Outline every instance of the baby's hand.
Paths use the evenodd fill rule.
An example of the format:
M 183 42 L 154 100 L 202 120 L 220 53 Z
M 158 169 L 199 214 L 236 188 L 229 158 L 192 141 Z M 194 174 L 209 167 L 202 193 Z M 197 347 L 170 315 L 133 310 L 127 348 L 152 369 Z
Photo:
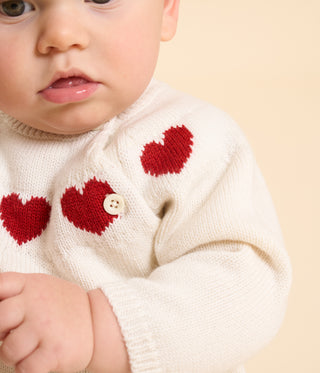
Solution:
M 90 305 L 87 293 L 77 285 L 71 283 L 52 276 L 40 274 L 2 273 L 0 277 L 0 340 L 4 341 L 0 349 L 0 358 L 5 364 L 15 367 L 16 373 L 46 373 L 50 371 L 63 372 L 73 372 L 85 369 L 88 365 L 92 357 L 94 344 Z

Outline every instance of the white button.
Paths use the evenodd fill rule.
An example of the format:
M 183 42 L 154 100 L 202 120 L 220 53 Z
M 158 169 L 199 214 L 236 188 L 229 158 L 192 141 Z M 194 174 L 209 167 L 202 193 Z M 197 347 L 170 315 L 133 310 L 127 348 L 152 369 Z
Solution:
M 113 215 L 117 215 L 123 212 L 124 210 L 125 204 L 124 199 L 121 195 L 115 194 L 110 194 L 106 196 L 106 197 L 103 204 L 104 208 L 104 209 L 108 214 Z

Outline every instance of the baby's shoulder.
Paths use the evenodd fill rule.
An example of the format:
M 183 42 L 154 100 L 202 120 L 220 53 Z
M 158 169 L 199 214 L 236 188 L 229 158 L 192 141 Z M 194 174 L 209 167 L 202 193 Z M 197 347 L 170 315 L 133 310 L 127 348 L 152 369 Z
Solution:
M 139 174 L 139 180 L 144 180 L 147 175 L 154 177 L 159 181 L 163 181 L 167 186 L 176 183 L 180 186 L 182 181 L 188 183 L 201 174 L 219 175 L 236 153 L 244 146 L 248 146 L 245 137 L 240 128 L 231 117 L 222 110 L 209 103 L 182 92 L 174 89 L 163 83 L 154 82 L 133 109 L 123 115 L 123 126 L 114 139 L 112 146 L 107 148 L 108 156 L 114 158 L 118 165 L 124 169 L 126 174 L 136 178 Z
M 126 133 L 130 139 L 145 143 L 151 140 L 156 142 L 160 142 L 165 140 L 175 142 L 184 142 L 192 138 L 192 142 L 198 147 L 202 147 L 207 152 L 214 149 L 217 150 L 231 152 L 238 144 L 246 142 L 245 136 L 236 122 L 226 113 L 212 104 L 203 100 L 197 98 L 187 93 L 174 89 L 162 82 L 154 81 L 149 88 L 144 99 L 144 103 L 143 107 L 127 128 Z

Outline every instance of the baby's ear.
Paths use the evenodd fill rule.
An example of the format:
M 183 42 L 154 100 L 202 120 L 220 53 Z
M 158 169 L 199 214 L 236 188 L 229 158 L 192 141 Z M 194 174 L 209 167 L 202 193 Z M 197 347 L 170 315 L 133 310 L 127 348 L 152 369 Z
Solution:
M 162 23 L 161 37 L 161 41 L 167 41 L 171 39 L 172 39 L 175 34 L 177 26 L 178 15 L 179 11 L 179 4 L 180 0 L 164 0 L 163 18 Z

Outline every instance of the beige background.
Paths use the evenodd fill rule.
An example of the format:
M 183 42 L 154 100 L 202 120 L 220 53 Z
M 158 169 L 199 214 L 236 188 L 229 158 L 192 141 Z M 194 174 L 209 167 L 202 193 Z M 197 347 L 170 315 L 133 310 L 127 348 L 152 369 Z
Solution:
M 228 112 L 239 124 L 247 135 L 274 199 L 293 266 L 294 278 L 287 314 L 283 325 L 275 340 L 247 363 L 247 373 L 320 373 L 320 216 L 320 145 L 320 0 L 181 0 L 180 25 L 174 41 L 163 44 L 156 76 L 176 87 L 208 101 Z

